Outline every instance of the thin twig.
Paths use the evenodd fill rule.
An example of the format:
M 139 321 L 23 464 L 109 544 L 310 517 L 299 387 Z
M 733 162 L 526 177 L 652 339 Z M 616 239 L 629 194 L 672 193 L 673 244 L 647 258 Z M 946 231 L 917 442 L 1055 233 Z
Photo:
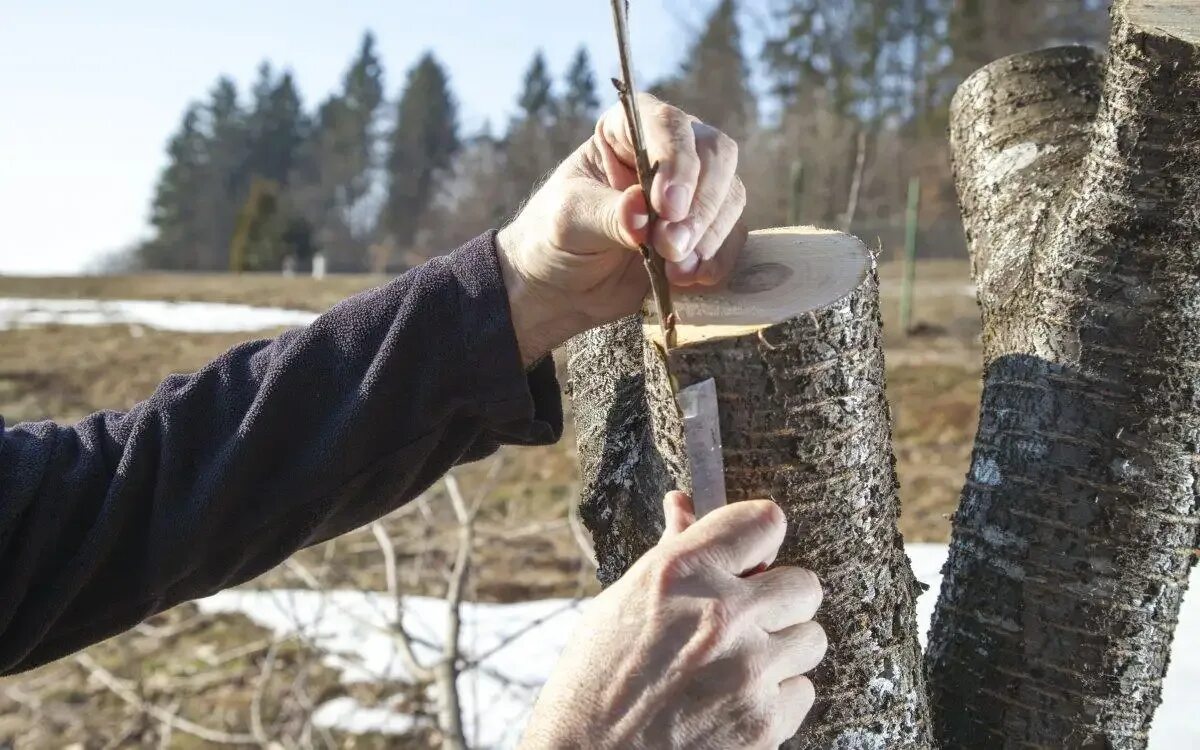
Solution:
M 443 735 L 443 746 L 455 750 L 466 750 L 466 742 L 463 730 L 461 708 L 457 687 L 458 665 L 460 657 L 461 605 L 464 586 L 470 566 L 474 537 L 474 520 L 478 507 L 469 508 L 455 477 L 448 473 L 444 479 L 459 525 L 459 542 L 453 569 L 449 578 L 446 595 L 447 617 L 443 658 L 435 671 L 438 688 L 440 725 Z
M 867 132 L 865 127 L 858 132 L 856 163 L 846 211 L 843 220 L 843 231 L 850 232 L 859 204 L 865 168 L 867 145 Z
M 636 171 L 646 202 L 648 214 L 647 232 L 650 237 L 658 218 L 651 201 L 651 190 L 659 164 L 651 165 L 645 145 L 645 137 L 636 99 L 637 95 L 632 69 L 628 27 L 628 0 L 611 0 L 622 75 L 621 79 L 612 79 L 625 112 L 634 151 Z M 674 310 L 663 257 L 657 253 L 648 240 L 639 246 L 650 280 L 653 295 L 663 333 L 663 345 L 668 350 L 675 348 L 677 319 Z
M 263 724 L 262 707 L 263 699 L 269 683 L 276 661 L 280 640 L 274 640 L 271 645 L 265 658 L 251 702 L 250 711 L 252 735 L 265 747 L 269 742 L 269 738 Z
M 389 595 L 396 607 L 390 631 L 400 648 L 401 656 L 415 681 L 422 683 L 432 682 L 434 676 L 433 671 L 424 665 L 417 659 L 413 645 L 413 639 L 406 629 L 403 620 L 404 616 L 403 599 L 398 588 L 395 549 L 381 522 L 375 522 L 370 525 L 372 531 L 384 557 L 386 569 L 385 575 Z
M 87 652 L 79 652 L 74 658 L 89 674 L 120 699 L 138 711 L 142 711 L 171 728 L 210 742 L 226 744 L 247 745 L 259 744 L 257 739 L 252 735 L 231 733 L 206 727 L 183 718 L 154 704 L 145 701 L 113 674 L 98 663 Z

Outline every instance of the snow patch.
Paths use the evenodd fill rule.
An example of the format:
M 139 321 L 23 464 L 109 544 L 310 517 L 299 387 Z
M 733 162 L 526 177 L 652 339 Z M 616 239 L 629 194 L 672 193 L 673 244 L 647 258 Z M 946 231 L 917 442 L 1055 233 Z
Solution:
M 229 332 L 254 331 L 308 325 L 319 316 L 311 312 L 235 304 L 149 300 L 50 299 L 26 298 L 0 298 L 0 330 L 49 325 L 97 326 L 114 325 L 128 325 L 177 332 Z
M 573 600 L 546 600 L 507 605 L 463 603 L 461 645 L 464 658 L 473 664 L 458 677 L 465 732 L 472 748 L 515 748 L 537 694 L 567 642 L 581 611 L 581 602 Z M 342 683 L 381 681 L 413 682 L 389 627 L 394 611 L 394 600 L 383 592 L 287 590 L 246 590 L 232 589 L 196 602 L 203 613 L 242 613 L 280 638 L 298 634 L 324 654 L 323 663 L 341 672 Z M 319 726 L 354 732 L 374 731 L 400 735 L 414 727 L 414 719 L 383 706 L 365 708 L 352 698 L 341 697 L 320 705 L 313 718 Z M 429 665 L 439 656 L 447 610 L 444 600 L 424 597 L 405 597 L 405 625 L 413 639 L 417 659 Z
M 537 693 L 567 642 L 585 604 L 570 600 L 548 600 L 506 605 L 464 603 L 462 645 L 464 656 L 480 658 L 480 663 L 459 676 L 465 727 L 472 748 L 515 749 Z M 341 671 L 342 682 L 381 680 L 409 681 L 389 626 L 395 603 L 386 593 L 353 591 L 233 590 L 197 602 L 202 612 L 243 614 L 282 637 L 301 634 L 327 655 L 324 662 Z M 1200 648 L 1175 648 L 1160 704 L 1151 731 L 1150 750 L 1200 746 L 1200 713 L 1193 709 L 1200 695 Z M 411 730 L 416 720 L 385 704 L 369 708 L 344 695 L 322 704 L 313 715 L 318 726 L 353 732 L 377 732 L 395 735 Z M 941 582 L 941 570 L 947 558 L 946 544 L 910 544 L 905 547 L 916 578 L 931 585 L 917 600 L 917 620 L 923 647 Z M 418 658 L 428 663 L 440 646 L 446 603 L 435 598 L 405 597 L 406 625 L 413 635 Z M 1200 642 L 1200 594 L 1185 597 L 1175 641 L 1178 645 Z M 843 736 L 856 747 L 870 748 L 875 738 L 867 733 L 853 732 Z M 879 678 L 870 684 L 872 690 L 887 690 L 889 681 Z

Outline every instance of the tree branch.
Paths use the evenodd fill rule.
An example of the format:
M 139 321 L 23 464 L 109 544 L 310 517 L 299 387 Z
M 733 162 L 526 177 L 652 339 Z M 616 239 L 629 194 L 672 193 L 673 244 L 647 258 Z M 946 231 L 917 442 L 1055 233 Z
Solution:
M 612 79 L 625 113 L 634 150 L 636 171 L 645 199 L 649 218 L 647 227 L 649 237 L 659 217 L 651 202 L 651 193 L 653 182 L 658 170 L 658 164 L 650 165 L 639 109 L 637 105 L 628 33 L 628 0 L 611 0 L 622 75 L 622 79 Z M 674 348 L 676 340 L 676 320 L 663 258 L 649 242 L 639 245 L 650 280 L 652 291 L 663 332 L 664 347 L 668 350 Z
M 206 741 L 220 744 L 253 745 L 259 744 L 258 739 L 252 735 L 231 733 L 206 727 L 183 718 L 158 706 L 144 700 L 85 652 L 79 652 L 73 659 L 102 685 L 119 698 L 136 710 L 144 712 L 174 730 L 180 731 Z

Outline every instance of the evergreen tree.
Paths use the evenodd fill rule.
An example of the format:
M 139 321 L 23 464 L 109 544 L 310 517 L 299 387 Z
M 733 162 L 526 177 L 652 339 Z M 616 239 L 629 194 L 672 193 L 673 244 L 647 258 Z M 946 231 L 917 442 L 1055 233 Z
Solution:
M 346 270 L 362 270 L 366 263 L 366 237 L 370 228 L 356 210 L 370 191 L 374 177 L 378 113 L 383 100 L 383 68 L 376 51 L 374 37 L 368 32 L 363 38 L 358 53 L 343 78 L 341 90 L 326 100 L 320 107 L 311 133 L 303 148 L 300 166 L 291 189 L 294 199 L 313 223 L 331 267 Z
M 394 248 L 405 249 L 412 245 L 421 221 L 434 196 L 438 173 L 451 167 L 451 160 L 459 146 L 456 104 L 450 91 L 446 72 L 431 53 L 426 53 L 408 73 L 406 85 L 398 104 L 395 128 L 392 134 L 387 164 L 390 184 L 381 222 Z
M 564 158 L 580 143 L 587 139 L 594 127 L 599 103 L 597 95 L 595 77 L 586 48 L 580 46 L 564 78 L 564 93 L 555 114 L 553 139 L 557 158 Z
M 204 224 L 197 210 L 204 187 L 207 144 L 202 128 L 202 107 L 192 103 L 185 112 L 178 130 L 170 139 L 167 150 L 168 163 L 157 183 L 151 209 L 150 223 L 156 235 L 138 249 L 139 264 L 147 268 L 174 270 L 193 270 L 199 267 L 196 251 L 204 241 Z
M 595 76 L 587 49 L 581 45 L 574 57 L 565 77 L 565 90 L 561 103 L 560 116 L 590 122 L 595 118 L 599 104 L 596 88 Z
M 750 86 L 749 68 L 744 56 L 741 31 L 737 18 L 738 5 L 736 0 L 721 0 L 710 16 L 703 32 L 692 48 L 681 74 L 675 83 L 666 87 L 667 96 L 684 109 L 740 141 L 744 140 L 752 130 L 757 117 L 757 103 Z
M 230 238 L 233 233 L 238 212 L 248 190 L 247 163 L 249 145 L 245 112 L 241 109 L 236 84 L 227 77 L 220 77 L 212 90 L 207 108 L 207 127 L 205 177 L 205 190 L 198 207 L 206 212 L 208 225 L 211 235 L 196 251 L 200 254 L 199 267 L 212 270 L 224 267 Z
M 290 71 L 275 79 L 270 64 L 265 62 L 260 66 L 258 79 L 252 90 L 253 99 L 249 120 L 249 174 L 271 180 L 286 186 L 298 159 L 299 151 L 307 133 L 308 125 L 300 97 Z
M 524 76 L 521 92 L 518 97 L 518 104 L 525 120 L 531 121 L 544 122 L 554 114 L 556 104 L 553 97 L 552 83 L 544 54 L 539 50 L 535 54 Z

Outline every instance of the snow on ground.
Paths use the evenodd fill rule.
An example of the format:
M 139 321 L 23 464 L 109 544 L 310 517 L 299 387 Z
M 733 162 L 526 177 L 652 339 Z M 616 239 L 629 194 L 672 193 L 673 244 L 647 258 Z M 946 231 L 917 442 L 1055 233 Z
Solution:
M 584 604 L 570 600 L 546 600 L 508 605 L 464 604 L 462 643 L 465 658 L 475 664 L 460 677 L 464 722 L 472 748 L 514 748 L 537 692 L 567 640 Z M 341 672 L 345 683 L 385 679 L 404 681 L 407 674 L 397 646 L 388 629 L 396 605 L 383 593 L 357 591 L 231 590 L 197 602 L 202 611 L 212 613 L 242 613 L 280 637 L 301 634 L 327 655 L 324 662 Z M 1194 595 L 1185 600 L 1163 703 L 1157 713 L 1151 735 L 1150 750 L 1200 747 L 1200 714 L 1194 708 L 1200 687 L 1200 653 L 1192 645 L 1200 640 L 1200 596 Z M 412 726 L 412 719 L 383 706 L 363 707 L 350 697 L 339 697 L 318 707 L 313 720 L 320 726 L 360 732 L 403 733 Z M 417 644 L 417 657 L 427 664 L 441 640 L 447 610 L 442 600 L 411 596 L 404 600 L 405 623 Z M 941 567 L 947 555 L 946 545 L 912 544 L 907 550 L 918 578 L 931 586 L 918 602 L 918 619 L 924 641 L 939 587 Z
M 90 326 L 127 324 L 168 331 L 191 332 L 239 332 L 308 325 L 318 316 L 314 313 L 276 308 L 221 303 L 179 302 L 134 300 L 0 298 L 0 330 L 52 324 Z

